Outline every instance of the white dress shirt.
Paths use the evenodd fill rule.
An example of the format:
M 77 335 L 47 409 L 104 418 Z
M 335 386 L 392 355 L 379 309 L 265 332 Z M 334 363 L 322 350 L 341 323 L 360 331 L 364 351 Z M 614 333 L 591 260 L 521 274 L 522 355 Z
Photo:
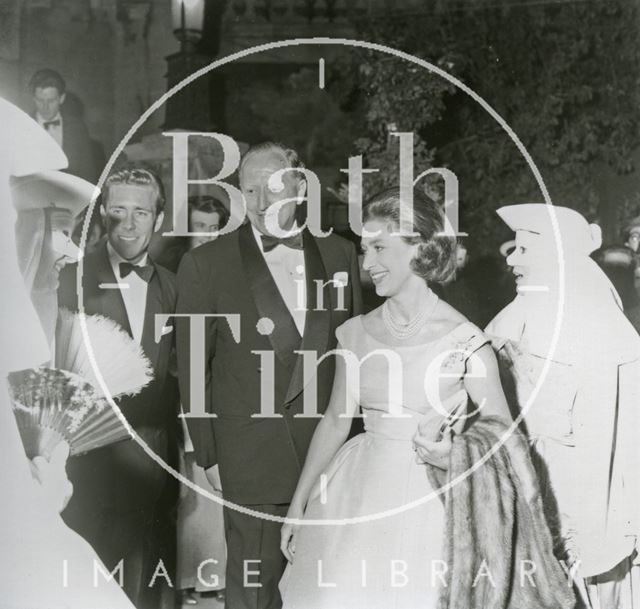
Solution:
M 38 114 L 36 114 L 37 121 L 57 143 L 61 148 L 63 145 L 63 139 L 62 122 L 63 120 L 59 112 L 52 120 L 56 121 L 56 120 L 60 121 L 60 125 L 51 125 L 47 128 L 45 128 L 44 123 L 50 121 L 46 121 Z
M 111 265 L 118 284 L 121 284 L 120 291 L 123 299 L 133 338 L 140 345 L 143 332 L 148 284 L 134 272 L 129 273 L 126 278 L 121 278 L 119 266 L 121 262 L 128 262 L 117 253 L 108 241 L 107 248 Z M 148 255 L 147 254 L 134 266 L 145 266 L 148 262 Z
M 290 313 L 301 336 L 303 335 L 306 316 L 306 305 L 307 301 L 304 254 L 303 250 L 298 250 L 282 245 L 278 245 L 268 253 L 264 251 L 260 232 L 252 226 L 253 233 L 259 248 L 265 260 L 278 289 Z

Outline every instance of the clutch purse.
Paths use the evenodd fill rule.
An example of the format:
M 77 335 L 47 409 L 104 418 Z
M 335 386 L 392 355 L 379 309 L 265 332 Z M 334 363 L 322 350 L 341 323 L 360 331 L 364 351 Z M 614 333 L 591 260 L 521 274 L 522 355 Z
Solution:
M 441 440 L 449 430 L 455 435 L 460 431 L 457 429 L 464 420 L 463 416 L 467 406 L 467 402 L 465 401 L 449 412 L 442 422 L 437 435 L 437 441 Z

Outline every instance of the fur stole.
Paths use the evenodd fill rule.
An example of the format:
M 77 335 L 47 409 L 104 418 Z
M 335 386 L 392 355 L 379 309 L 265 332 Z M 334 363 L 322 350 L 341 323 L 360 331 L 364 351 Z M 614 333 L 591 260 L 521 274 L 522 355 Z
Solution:
M 546 523 L 536 475 L 529 456 L 529 445 L 519 433 L 513 432 L 502 447 L 471 473 L 454 484 L 444 495 L 446 518 L 443 556 L 448 565 L 437 609 L 569 609 L 575 606 L 575 597 L 563 569 L 553 554 L 552 538 Z M 436 489 L 463 475 L 482 459 L 509 429 L 499 417 L 482 417 L 461 435 L 454 436 L 448 472 L 427 465 L 429 480 Z

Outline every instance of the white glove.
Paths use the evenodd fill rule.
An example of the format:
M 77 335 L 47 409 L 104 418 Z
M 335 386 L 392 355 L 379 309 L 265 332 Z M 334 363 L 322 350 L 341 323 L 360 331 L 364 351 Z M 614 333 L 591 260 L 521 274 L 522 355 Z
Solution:
M 55 447 L 48 462 L 45 457 L 39 456 L 35 457 L 31 462 L 31 471 L 34 478 L 38 482 L 46 501 L 59 513 L 64 510 L 72 495 L 73 491 L 73 486 L 67 477 L 66 470 L 66 462 L 69 455 L 69 447 L 68 443 L 63 441 Z

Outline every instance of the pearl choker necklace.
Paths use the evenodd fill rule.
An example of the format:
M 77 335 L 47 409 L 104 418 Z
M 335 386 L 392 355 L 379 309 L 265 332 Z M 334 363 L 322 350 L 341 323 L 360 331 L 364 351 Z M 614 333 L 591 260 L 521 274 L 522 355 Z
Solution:
M 397 322 L 392 315 L 389 306 L 389 299 L 385 300 L 382 306 L 382 316 L 384 324 L 391 335 L 400 340 L 406 339 L 416 335 L 424 325 L 428 319 L 434 312 L 438 302 L 438 296 L 430 290 L 427 305 L 419 311 L 418 314 L 405 324 Z

